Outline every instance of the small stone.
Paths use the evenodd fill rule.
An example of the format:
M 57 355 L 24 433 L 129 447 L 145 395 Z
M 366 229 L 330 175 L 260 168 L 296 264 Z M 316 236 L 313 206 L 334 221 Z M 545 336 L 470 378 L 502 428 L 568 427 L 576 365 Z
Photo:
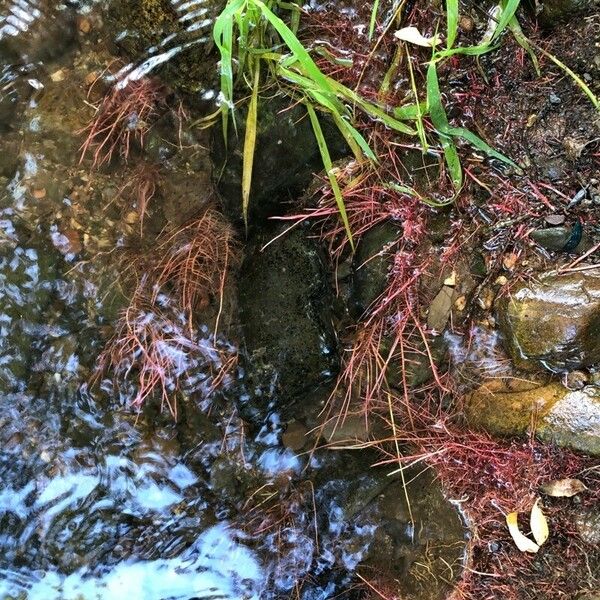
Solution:
M 56 82 L 60 82 L 64 80 L 65 78 L 66 73 L 65 69 L 59 69 L 51 74 L 50 77 L 51 80 L 56 83 Z
M 78 24 L 78 29 L 80 33 L 84 34 L 88 34 L 91 30 L 91 23 L 89 19 L 83 17 L 79 19 Z
M 466 32 L 470 32 L 474 30 L 475 24 L 473 18 L 467 15 L 462 15 L 459 21 L 459 25 L 460 29 Z
M 69 251 L 75 254 L 81 253 L 82 249 L 82 245 L 80 235 L 78 231 L 73 229 L 67 229 L 62 232 L 67 239 L 69 246 Z
M 506 276 L 502 275 L 495 280 L 496 285 L 503 286 L 507 284 L 508 283 L 508 279 Z
M 566 218 L 564 215 L 560 214 L 550 214 L 545 217 L 545 222 L 549 224 L 554 226 L 563 224 L 565 222 Z
M 443 284 L 446 286 L 453 287 L 456 285 L 457 279 L 456 271 L 452 271 L 451 275 L 444 280 Z
M 505 270 L 512 271 L 515 267 L 517 263 L 518 259 L 518 258 L 517 254 L 513 253 L 509 253 L 504 256 L 503 261 L 503 266 Z
M 466 301 L 466 296 L 461 296 L 456 300 L 455 305 L 456 309 L 461 312 L 466 308 L 467 300 Z
M 565 377 L 565 383 L 567 388 L 571 390 L 581 390 L 588 384 L 589 380 L 587 373 L 580 371 L 573 371 L 568 373 Z
M 494 291 L 490 287 L 483 289 L 478 299 L 479 304 L 483 309 L 488 310 L 492 307 L 494 301 L 495 295 Z
M 549 96 L 549 100 L 551 104 L 556 105 L 560 104 L 562 101 L 560 97 L 556 94 L 555 93 L 551 93 Z
M 427 317 L 427 324 L 428 328 L 439 332 L 443 331 L 449 319 L 453 304 L 454 289 L 452 287 L 444 285 L 440 291 L 431 303 Z
M 89 87 L 91 86 L 98 80 L 99 76 L 97 72 L 93 71 L 89 73 L 85 77 L 84 81 L 85 85 Z
M 42 199 L 46 197 L 46 189 L 44 188 L 41 188 L 33 190 L 33 197 L 36 199 Z

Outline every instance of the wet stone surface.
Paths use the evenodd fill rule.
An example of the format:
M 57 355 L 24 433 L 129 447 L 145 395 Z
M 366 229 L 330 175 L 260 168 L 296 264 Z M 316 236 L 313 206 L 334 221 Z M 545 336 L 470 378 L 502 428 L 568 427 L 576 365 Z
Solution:
M 522 368 L 530 370 L 541 366 L 554 371 L 562 371 L 597 364 L 600 360 L 600 277 L 593 274 L 576 273 L 563 275 L 541 274 L 529 283 L 520 283 L 510 289 L 507 295 L 500 298 L 497 305 L 498 320 L 507 348 L 516 364 Z
M 331 284 L 318 246 L 298 228 L 281 237 L 261 250 L 264 244 L 283 232 L 283 228 L 271 228 L 251 245 L 240 271 L 239 288 L 239 299 L 245 346 L 248 357 L 248 369 L 252 387 L 259 389 L 268 397 L 273 394 L 287 404 L 319 385 L 332 379 L 337 371 L 339 363 L 337 344 L 332 324 L 332 295 Z

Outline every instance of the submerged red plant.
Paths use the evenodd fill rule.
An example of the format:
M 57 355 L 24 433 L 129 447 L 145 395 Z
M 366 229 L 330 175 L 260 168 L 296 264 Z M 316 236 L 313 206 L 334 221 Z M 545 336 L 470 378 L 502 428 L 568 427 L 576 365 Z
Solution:
M 96 107 L 96 113 L 89 125 L 79 132 L 86 136 L 80 150 L 80 164 L 89 153 L 92 158 L 92 167 L 97 168 L 108 163 L 116 152 L 126 161 L 130 153 L 134 139 L 141 147 L 152 120 L 158 116 L 160 107 L 165 105 L 166 89 L 155 80 L 147 78 L 131 79 L 123 86 L 116 84 Z
M 136 389 L 133 405 L 138 407 L 158 390 L 163 405 L 176 417 L 177 412 L 175 396 L 183 381 L 200 383 L 203 392 L 207 394 L 220 384 L 236 363 L 236 355 L 233 348 L 217 337 L 225 285 L 230 269 L 236 266 L 239 260 L 239 253 L 233 232 L 223 216 L 212 208 L 208 208 L 198 217 L 185 226 L 160 235 L 152 258 L 133 260 L 133 269 L 142 273 L 128 307 L 118 321 L 115 332 L 99 359 L 98 375 L 111 370 L 117 382 L 133 381 Z M 195 318 L 206 309 L 212 298 L 218 301 L 213 335 L 201 334 Z

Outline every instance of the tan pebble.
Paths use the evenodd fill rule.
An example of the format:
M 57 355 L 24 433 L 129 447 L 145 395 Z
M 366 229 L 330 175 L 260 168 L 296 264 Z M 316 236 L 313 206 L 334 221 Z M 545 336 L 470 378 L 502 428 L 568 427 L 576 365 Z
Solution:
M 518 258 L 518 256 L 514 253 L 510 253 L 506 255 L 505 255 L 503 259 L 503 267 L 507 270 L 512 271 L 516 265 Z
M 464 15 L 462 17 L 461 15 L 459 22 L 459 26 L 462 30 L 466 32 L 472 32 L 475 26 L 474 20 L 470 16 Z
M 46 197 L 46 189 L 44 188 L 41 188 L 33 190 L 33 197 L 37 199 L 42 199 Z
M 69 243 L 69 248 L 71 252 L 77 254 L 81 252 L 82 248 L 81 240 L 79 232 L 73 229 L 68 229 L 63 232 L 63 235 L 68 239 Z
M 50 79 L 54 82 L 60 82 L 64 80 L 65 78 L 65 74 L 66 74 L 64 69 L 60 69 L 50 74 Z
M 456 300 L 455 305 L 455 306 L 457 310 L 462 312 L 466 307 L 467 302 L 466 300 L 466 296 L 461 296 Z
M 457 277 L 456 272 L 452 271 L 451 275 L 444 280 L 443 284 L 450 287 L 454 287 L 456 285 Z
M 502 286 L 506 285 L 508 282 L 507 276 L 501 275 L 495 281 L 496 284 Z
M 492 307 L 495 295 L 492 289 L 488 288 L 483 290 L 478 299 L 479 304 L 482 308 L 487 310 Z
M 78 24 L 78 28 L 81 33 L 86 34 L 90 32 L 92 27 L 90 22 L 89 19 L 85 18 L 80 18 Z
M 139 216 L 137 212 L 133 211 L 130 212 L 125 215 L 125 222 L 129 224 L 133 224 L 138 222 L 139 220 Z

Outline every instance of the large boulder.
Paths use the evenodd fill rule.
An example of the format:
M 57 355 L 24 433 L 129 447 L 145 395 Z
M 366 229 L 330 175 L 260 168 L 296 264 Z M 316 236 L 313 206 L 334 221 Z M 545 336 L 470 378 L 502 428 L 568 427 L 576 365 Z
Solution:
M 594 386 L 589 386 L 579 390 L 570 390 L 558 383 L 540 385 L 533 381 L 495 379 L 485 383 L 468 397 L 465 412 L 469 426 L 485 430 L 493 434 L 504 436 L 523 435 L 533 430 L 540 440 L 594 456 L 600 456 L 600 389 Z
M 287 401 L 291 401 L 312 390 L 335 375 L 339 366 L 336 338 L 332 323 L 332 304 L 333 296 L 328 274 L 317 244 L 307 236 L 303 229 L 296 229 L 280 237 L 263 249 L 264 244 L 282 233 L 282 228 L 276 227 L 259 236 L 250 247 L 241 269 L 239 284 L 239 305 L 245 344 L 249 360 L 247 366 L 253 389 L 261 389 Z
M 499 324 L 507 348 L 518 367 L 528 370 L 535 370 L 541 366 L 553 371 L 561 372 L 583 367 L 587 367 L 600 363 L 600 275 L 590 272 L 559 275 L 550 273 L 541 275 L 534 281 L 519 284 L 511 288 L 510 293 L 499 300 L 497 306 Z

